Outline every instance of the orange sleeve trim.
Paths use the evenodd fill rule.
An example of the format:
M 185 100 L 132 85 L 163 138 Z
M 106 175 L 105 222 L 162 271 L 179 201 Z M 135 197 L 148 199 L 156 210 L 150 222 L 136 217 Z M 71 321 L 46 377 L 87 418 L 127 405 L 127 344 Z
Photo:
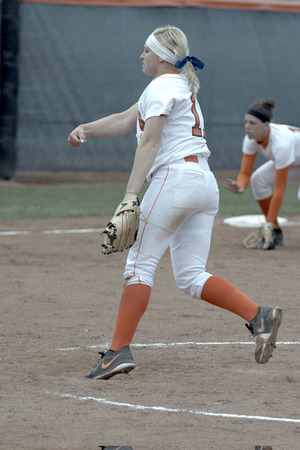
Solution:
M 20 0 L 21 2 L 28 3 L 36 3 L 70 5 L 93 6 L 120 6 L 124 7 L 128 6 L 141 7 L 167 7 L 192 7 L 221 9 L 250 10 L 280 12 L 300 12 L 300 3 L 291 1 L 290 2 L 280 1 L 268 1 L 264 2 L 256 0 L 252 1 L 230 0 Z
M 247 154 L 244 153 L 242 159 L 240 170 L 237 180 L 237 183 L 245 189 L 248 187 L 255 162 L 256 158 L 256 154 L 251 155 Z
M 275 223 L 282 203 L 287 183 L 290 166 L 280 170 L 276 170 L 275 175 L 274 185 L 274 189 L 269 208 L 268 213 L 266 218 L 267 222 Z

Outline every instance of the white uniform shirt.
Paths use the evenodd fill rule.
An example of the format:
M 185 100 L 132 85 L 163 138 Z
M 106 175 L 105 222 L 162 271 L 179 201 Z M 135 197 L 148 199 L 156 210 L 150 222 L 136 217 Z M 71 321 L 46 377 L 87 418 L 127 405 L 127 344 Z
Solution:
M 275 168 L 278 170 L 283 169 L 291 165 L 300 165 L 300 129 L 286 125 L 270 123 L 270 133 L 266 149 L 254 139 L 249 139 L 248 136 L 244 136 L 242 151 L 246 154 L 255 154 L 258 152 L 265 156 L 266 158 L 275 162 Z
M 200 106 L 195 96 L 190 90 L 186 80 L 181 74 L 166 73 L 154 79 L 147 87 L 142 94 L 138 102 L 137 139 L 139 144 L 142 135 L 145 123 L 148 118 L 164 115 L 167 119 L 163 129 L 162 137 L 159 150 L 147 178 L 149 182 L 151 174 L 161 166 L 181 159 L 190 155 L 200 155 L 206 158 L 211 154 L 206 144 L 204 129 L 204 122 Z

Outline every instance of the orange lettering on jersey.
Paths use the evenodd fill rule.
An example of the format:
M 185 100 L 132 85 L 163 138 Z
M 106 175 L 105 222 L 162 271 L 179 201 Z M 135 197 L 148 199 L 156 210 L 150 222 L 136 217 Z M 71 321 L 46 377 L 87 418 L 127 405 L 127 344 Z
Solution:
M 141 119 L 141 115 L 139 111 L 138 114 L 138 118 L 139 126 L 142 132 L 144 130 L 145 122 Z
M 293 132 L 300 132 L 300 128 L 294 127 L 288 127 L 289 130 Z
M 196 110 L 195 102 L 196 102 L 195 96 L 193 93 L 191 96 L 192 105 L 191 110 L 193 114 L 195 117 L 195 125 L 192 129 L 192 133 L 194 137 L 195 136 L 202 137 L 202 131 L 200 127 L 200 121 L 199 116 Z

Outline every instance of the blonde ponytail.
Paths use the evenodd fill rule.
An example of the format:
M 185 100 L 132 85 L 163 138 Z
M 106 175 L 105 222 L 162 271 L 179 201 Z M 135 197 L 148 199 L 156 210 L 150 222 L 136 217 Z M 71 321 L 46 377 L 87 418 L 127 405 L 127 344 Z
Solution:
M 192 93 L 197 94 L 200 88 L 200 83 L 195 73 L 195 71 L 194 67 L 192 63 L 188 61 L 189 62 L 186 62 L 182 69 L 180 71 L 186 78 L 188 82 L 189 87 Z

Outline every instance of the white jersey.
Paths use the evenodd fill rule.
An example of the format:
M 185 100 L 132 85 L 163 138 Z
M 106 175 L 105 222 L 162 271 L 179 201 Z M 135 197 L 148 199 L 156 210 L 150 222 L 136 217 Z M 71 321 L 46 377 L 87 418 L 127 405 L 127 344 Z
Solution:
M 159 149 L 153 165 L 149 172 L 147 179 L 149 181 L 151 174 L 163 165 L 169 164 L 190 155 L 199 155 L 207 158 L 211 154 L 206 144 L 202 111 L 196 97 L 190 90 L 187 81 L 182 75 L 174 73 L 166 73 L 154 79 L 147 87 L 142 94 L 138 102 L 137 139 L 139 144 L 146 120 L 151 117 L 166 116 L 167 119 L 163 129 L 162 137 Z
M 283 169 L 291 165 L 297 166 L 300 165 L 300 128 L 297 128 L 286 125 L 270 123 L 270 133 L 267 146 L 265 148 L 254 139 L 249 139 L 248 136 L 244 136 L 242 151 L 246 154 L 253 154 L 260 153 L 268 159 L 275 162 L 275 168 L 278 170 Z

